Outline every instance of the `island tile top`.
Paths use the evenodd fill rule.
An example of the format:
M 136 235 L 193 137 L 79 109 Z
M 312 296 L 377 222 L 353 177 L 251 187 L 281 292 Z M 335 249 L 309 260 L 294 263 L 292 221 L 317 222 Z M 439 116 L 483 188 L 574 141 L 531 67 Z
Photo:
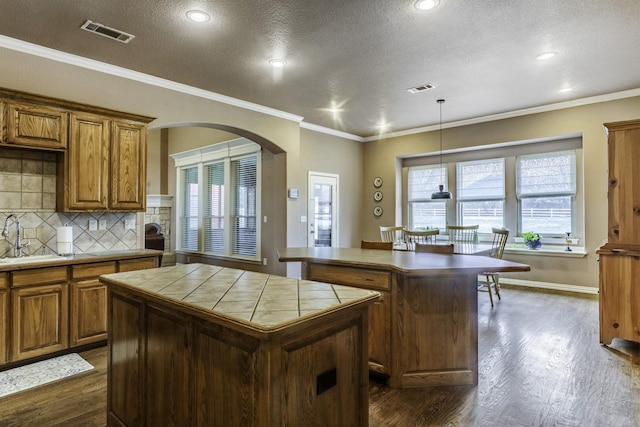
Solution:
M 278 276 L 204 264 L 186 264 L 177 266 L 110 274 L 101 276 L 107 282 L 161 297 L 166 300 L 179 301 L 200 309 L 235 318 L 259 327 L 273 327 L 286 324 L 307 316 L 359 301 L 375 300 L 380 296 L 377 292 L 344 286 Z

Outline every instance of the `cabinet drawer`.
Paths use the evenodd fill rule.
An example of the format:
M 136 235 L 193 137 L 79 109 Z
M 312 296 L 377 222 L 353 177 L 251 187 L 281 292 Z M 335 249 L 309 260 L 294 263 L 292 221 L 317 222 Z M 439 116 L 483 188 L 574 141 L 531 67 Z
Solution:
M 118 272 L 122 272 L 145 269 L 154 268 L 158 266 L 158 257 L 149 257 L 151 258 L 146 258 L 126 260 L 122 260 L 118 262 Z
M 315 264 L 309 264 L 307 271 L 308 275 L 307 279 L 324 282 L 347 285 L 369 289 L 381 289 L 383 290 L 390 289 L 390 273 L 382 271 L 364 269 L 349 267 Z
M 110 274 L 116 272 L 116 264 L 115 260 L 110 262 L 106 262 L 96 263 L 77 265 L 72 266 L 71 275 L 71 280 L 78 280 L 90 278 L 95 278 L 103 274 Z
M 55 267 L 37 268 L 26 270 L 12 272 L 12 286 L 15 287 L 28 286 L 40 284 L 44 284 L 67 281 L 67 267 L 65 266 Z
M 0 273 L 0 289 L 6 289 L 8 286 L 8 274 L 6 273 Z

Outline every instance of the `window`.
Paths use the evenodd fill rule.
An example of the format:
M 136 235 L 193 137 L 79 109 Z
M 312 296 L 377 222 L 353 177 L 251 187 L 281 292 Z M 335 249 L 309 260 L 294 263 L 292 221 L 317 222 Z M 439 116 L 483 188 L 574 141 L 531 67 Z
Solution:
M 583 239 L 584 227 L 582 168 L 582 138 L 578 136 L 569 136 L 561 138 L 539 141 L 518 141 L 474 149 L 455 150 L 444 154 L 441 160 L 437 155 L 413 156 L 401 159 L 405 178 L 403 182 L 403 195 L 406 208 L 403 212 L 403 221 L 409 229 L 418 229 L 429 226 L 442 229 L 447 224 L 469 225 L 479 224 L 480 240 L 490 238 L 492 227 L 505 227 L 511 230 L 511 238 L 522 236 L 522 232 L 531 231 L 541 234 L 550 243 L 556 241 L 563 246 L 567 231 L 576 239 Z M 450 201 L 431 200 L 431 194 L 442 182 L 453 197 Z
M 561 236 L 574 229 L 572 222 L 573 214 L 573 205 L 576 194 L 576 166 L 575 151 L 557 152 L 518 156 L 517 161 L 517 196 L 519 204 L 519 218 L 521 226 L 521 231 L 533 231 L 548 236 Z
M 436 166 L 427 166 L 410 168 L 408 172 L 408 188 L 409 228 L 412 230 L 419 230 L 429 228 L 438 228 L 444 230 L 446 225 L 446 202 L 441 200 L 431 200 L 431 194 L 439 189 L 440 183 L 446 186 L 446 167 L 438 165 Z
M 220 256 L 260 261 L 260 232 L 258 219 L 260 215 L 260 146 L 243 138 L 173 155 L 176 162 L 179 193 L 177 204 L 181 215 L 178 220 L 179 234 L 178 250 L 185 250 Z
M 502 228 L 504 224 L 503 218 L 505 191 L 505 171 L 504 158 L 475 161 L 457 163 L 457 179 L 458 225 L 479 225 L 479 233 L 491 233 L 492 228 Z

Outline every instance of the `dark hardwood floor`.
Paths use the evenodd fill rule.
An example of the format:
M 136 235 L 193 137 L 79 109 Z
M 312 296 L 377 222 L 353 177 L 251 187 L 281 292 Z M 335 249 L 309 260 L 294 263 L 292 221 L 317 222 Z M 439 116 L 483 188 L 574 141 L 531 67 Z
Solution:
M 598 335 L 598 297 L 504 288 L 501 300 L 491 309 L 487 293 L 479 294 L 479 385 L 406 390 L 392 390 L 376 379 L 370 380 L 370 426 L 559 426 L 640 427 L 640 344 L 616 339 L 611 346 L 600 346 Z M 96 368 L 89 373 L 0 399 L 0 426 L 104 426 L 106 422 L 106 347 L 80 353 Z

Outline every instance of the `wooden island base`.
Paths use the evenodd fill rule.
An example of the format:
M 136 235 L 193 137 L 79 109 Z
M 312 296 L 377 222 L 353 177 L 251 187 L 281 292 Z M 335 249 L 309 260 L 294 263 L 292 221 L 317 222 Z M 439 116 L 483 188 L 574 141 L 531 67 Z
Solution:
M 213 266 L 190 264 L 146 271 L 102 276 L 101 280 L 109 284 L 108 420 L 109 426 L 275 426 L 283 425 L 368 426 L 367 325 L 368 306 L 379 298 L 375 292 L 322 283 L 313 283 Z

